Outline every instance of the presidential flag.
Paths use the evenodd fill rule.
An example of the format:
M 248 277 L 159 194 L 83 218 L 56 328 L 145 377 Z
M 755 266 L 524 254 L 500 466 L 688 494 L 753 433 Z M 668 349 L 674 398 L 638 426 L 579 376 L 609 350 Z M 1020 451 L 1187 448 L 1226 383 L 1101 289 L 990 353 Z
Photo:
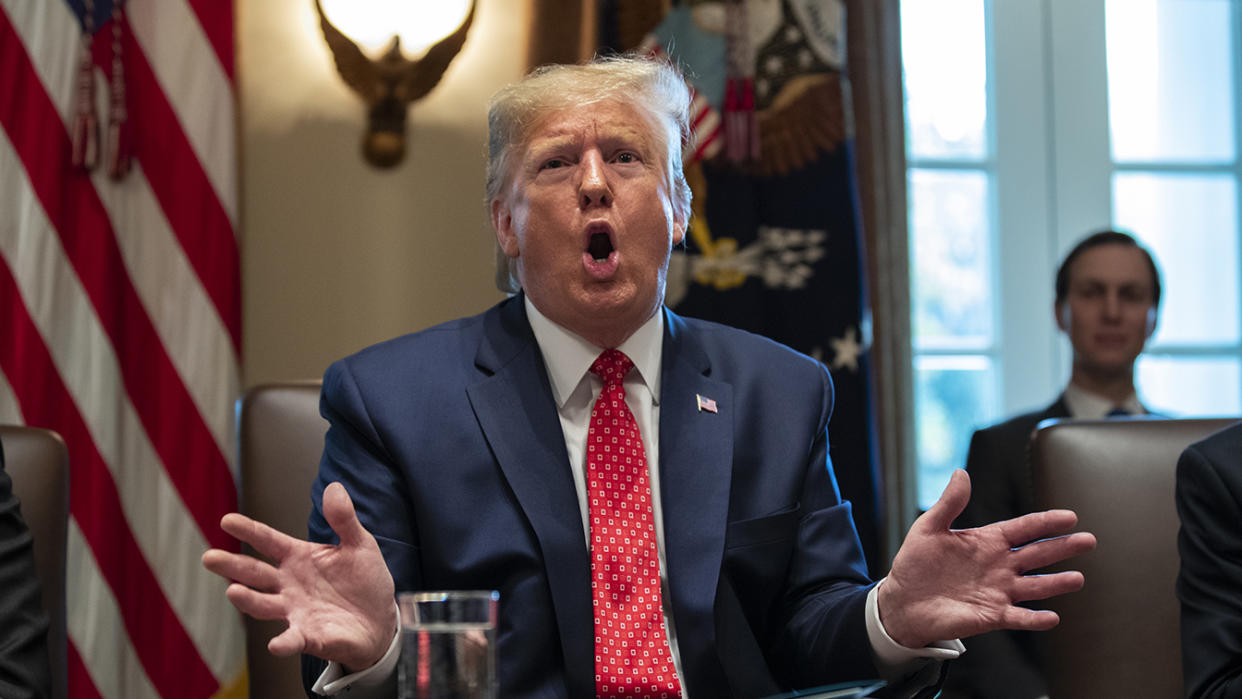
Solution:
M 626 39 L 644 22 L 652 25 L 636 48 L 643 52 L 666 55 L 684 68 L 693 89 L 690 139 L 683 149 L 686 175 L 695 196 L 685 252 L 673 255 L 668 274 L 666 304 L 686 315 L 714 320 L 762 334 L 818 358 L 831 370 L 836 403 L 829 427 L 830 454 L 843 498 L 850 500 L 863 547 L 874 572 L 886 567 L 879 554 L 882 517 L 868 358 L 870 327 L 862 268 L 862 236 L 854 176 L 846 58 L 845 11 L 843 0 L 730 0 L 677 3 L 653 19 L 651 2 L 602 3 L 600 36 L 614 49 L 629 50 Z
M 71 488 L 68 545 L 68 696 L 111 699 L 246 696 L 244 640 L 240 618 L 224 597 L 225 582 L 203 570 L 198 558 L 208 546 L 237 549 L 217 523 L 238 505 L 232 407 L 239 390 L 240 300 L 235 119 L 233 2 L 223 0 L 0 0 L 0 420 L 53 429 L 64 437 L 70 454 Z

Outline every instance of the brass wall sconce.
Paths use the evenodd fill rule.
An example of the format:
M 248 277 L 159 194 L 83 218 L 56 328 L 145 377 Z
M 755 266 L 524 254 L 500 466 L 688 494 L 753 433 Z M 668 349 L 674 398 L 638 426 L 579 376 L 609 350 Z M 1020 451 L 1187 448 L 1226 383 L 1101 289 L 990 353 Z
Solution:
M 367 161 L 379 168 L 390 168 L 401 162 L 405 153 L 406 116 L 410 103 L 423 97 L 434 88 L 453 59 L 460 52 L 474 17 L 476 0 L 471 0 L 469 12 L 456 30 L 432 44 L 421 58 L 411 60 L 402 53 L 400 36 L 394 33 L 388 47 L 379 59 L 371 59 L 356 41 L 347 36 L 328 19 L 320 0 L 314 0 L 321 28 L 338 70 L 347 85 L 363 99 L 368 111 L 368 126 L 362 142 L 363 154 Z

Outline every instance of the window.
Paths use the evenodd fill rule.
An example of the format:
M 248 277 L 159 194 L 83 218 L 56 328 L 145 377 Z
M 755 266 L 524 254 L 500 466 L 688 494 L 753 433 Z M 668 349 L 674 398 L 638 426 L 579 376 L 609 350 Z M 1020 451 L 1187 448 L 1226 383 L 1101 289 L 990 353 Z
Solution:
M 937 498 L 953 468 L 963 467 L 971 431 L 1008 415 L 1047 406 L 1068 379 L 1071 354 L 1053 323 L 1053 277 L 1062 255 L 1088 231 L 1109 226 L 1131 231 L 1154 252 L 1163 271 L 1164 291 L 1158 328 L 1136 370 L 1140 396 L 1150 408 L 1173 415 L 1242 415 L 1242 292 L 1240 288 L 1238 115 L 1239 0 L 901 0 L 905 96 L 919 504 L 926 508 Z
M 987 21 L 985 0 L 902 2 L 901 14 L 906 97 L 909 218 L 917 448 L 920 463 L 919 502 L 924 506 L 934 500 L 952 470 L 964 462 L 960 436 L 996 413 L 995 394 L 998 351 L 994 330 L 992 245 L 994 237 L 992 139 L 989 120 Z

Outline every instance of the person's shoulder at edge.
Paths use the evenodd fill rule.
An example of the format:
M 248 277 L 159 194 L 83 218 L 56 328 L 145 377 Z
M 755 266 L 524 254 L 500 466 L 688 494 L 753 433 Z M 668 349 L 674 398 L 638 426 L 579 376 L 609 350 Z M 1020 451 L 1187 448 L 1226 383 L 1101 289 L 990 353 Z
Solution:
M 1211 434 L 1196 442 L 1191 444 L 1186 448 L 1185 452 L 1195 452 L 1210 462 L 1220 464 L 1238 461 L 1238 449 L 1242 442 L 1242 420 Z

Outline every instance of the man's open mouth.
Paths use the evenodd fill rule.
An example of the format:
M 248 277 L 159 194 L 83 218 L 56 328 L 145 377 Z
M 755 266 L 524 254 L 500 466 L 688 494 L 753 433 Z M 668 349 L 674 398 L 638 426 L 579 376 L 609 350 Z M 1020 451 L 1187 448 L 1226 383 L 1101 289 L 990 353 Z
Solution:
M 607 223 L 602 221 L 597 221 L 588 225 L 586 231 L 586 253 L 593 260 L 597 262 L 606 262 L 615 250 L 612 227 Z
M 616 247 L 613 228 L 606 222 L 598 221 L 587 225 L 585 233 L 583 260 L 587 273 L 597 280 L 610 279 L 617 271 L 619 263 L 619 253 Z
M 590 234 L 587 251 L 594 260 L 599 262 L 606 261 L 611 253 L 614 249 L 610 235 L 604 231 L 599 231 Z

